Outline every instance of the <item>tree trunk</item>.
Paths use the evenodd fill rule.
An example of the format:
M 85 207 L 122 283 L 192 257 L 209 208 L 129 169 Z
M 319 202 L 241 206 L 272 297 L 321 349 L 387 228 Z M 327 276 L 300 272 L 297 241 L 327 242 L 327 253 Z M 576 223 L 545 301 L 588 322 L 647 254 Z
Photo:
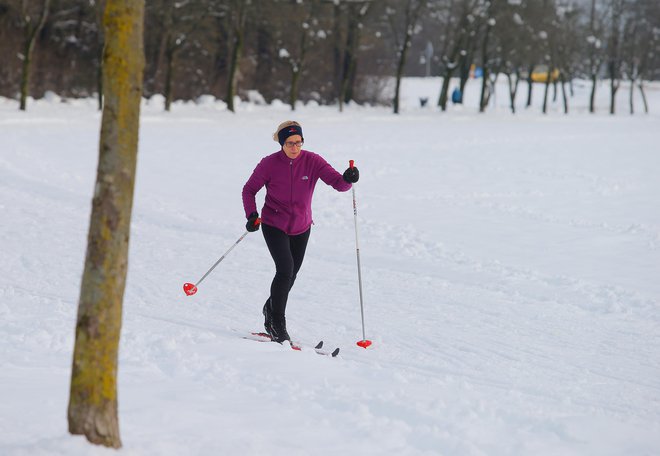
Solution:
M 404 42 L 400 51 L 397 67 L 396 76 L 396 83 L 394 101 L 394 114 L 398 114 L 400 109 L 399 105 L 400 101 L 400 94 L 401 80 L 403 76 L 403 72 L 406 62 L 407 52 L 411 38 L 410 34 L 407 30 L 405 37 Z
M 589 108 L 590 113 L 595 113 L 595 97 L 597 82 L 598 69 L 600 66 L 596 52 L 596 42 L 590 45 L 589 51 L 590 53 L 590 65 L 592 85 L 590 97 Z M 590 24 L 589 29 L 592 37 L 595 41 L 596 32 L 595 30 L 596 12 L 596 0 L 591 0 L 590 19 Z
M 103 66 L 102 61 L 103 47 L 102 45 L 98 53 L 102 55 L 101 56 L 97 69 L 97 99 L 98 109 L 100 112 L 103 108 Z
M 400 108 L 400 96 L 401 80 L 403 76 L 408 50 L 412 39 L 413 32 L 416 26 L 417 22 L 423 3 L 422 1 L 408 0 L 406 5 L 404 39 L 399 51 L 399 57 L 397 65 L 395 94 L 393 102 L 394 106 L 393 113 L 398 115 Z M 393 29 L 394 33 L 396 33 L 394 26 Z
M 292 69 L 291 84 L 290 89 L 289 102 L 292 111 L 294 111 L 298 95 L 298 89 L 301 72 L 299 67 L 294 66 Z
M 97 96 L 97 103 L 99 112 L 103 109 L 103 64 L 104 42 L 103 17 L 103 13 L 105 6 L 105 0 L 101 0 L 94 4 L 96 22 L 98 29 L 98 37 L 97 42 L 98 48 L 96 54 L 98 60 L 97 63 L 96 74 Z
M 346 103 L 350 102 L 350 101 L 354 100 L 354 96 L 355 86 L 357 75 L 358 61 L 355 57 L 352 61 L 351 67 L 349 69 L 349 79 L 345 89 L 345 93 L 344 98 Z
M 445 74 L 443 80 L 443 84 L 441 88 L 441 91 L 439 99 L 438 104 L 441 108 L 445 112 L 448 99 L 448 92 L 452 74 L 453 72 L 453 67 L 446 67 Z
M 545 84 L 544 97 L 543 105 L 542 110 L 543 114 L 547 114 L 547 105 L 549 92 L 550 82 L 550 77 L 552 66 L 553 65 L 548 65 L 548 72 Z
M 333 6 L 333 24 L 332 28 L 333 44 L 333 98 L 336 98 L 338 102 L 340 111 L 342 111 L 341 91 L 342 79 L 342 34 L 341 30 L 342 16 L 341 4 L 337 1 Z
M 489 39 L 492 26 L 489 22 L 487 26 L 482 45 L 482 85 L 479 108 L 479 112 L 485 112 L 486 106 L 488 101 L 489 95 L 487 92 L 489 89 L 488 84 L 490 76 L 489 75 L 488 50 Z
M 437 105 L 441 107 L 442 111 L 446 110 L 447 104 L 449 97 L 448 93 L 454 71 L 459 69 L 460 85 L 460 92 L 463 97 L 465 93 L 465 86 L 470 74 L 470 68 L 472 61 L 472 56 L 476 41 L 470 34 L 472 18 L 470 5 L 466 2 L 462 2 L 462 9 L 458 23 L 456 28 L 448 27 L 445 40 L 449 42 L 452 34 L 456 35 L 449 59 L 443 56 L 445 63 L 445 71 L 442 85 Z
M 566 82 L 564 78 L 564 73 L 562 70 L 561 75 L 561 85 L 563 101 L 564 109 L 564 114 L 568 114 L 569 110 L 568 105 L 568 99 L 566 91 Z
M 597 75 L 594 73 L 591 78 L 592 80 L 592 87 L 590 97 L 589 110 L 590 114 L 595 112 L 595 99 L 597 83 Z
M 232 47 L 227 82 L 226 99 L 227 107 L 231 112 L 235 112 L 234 99 L 236 91 L 236 76 L 238 65 L 238 63 L 242 49 L 243 41 L 242 32 L 237 32 L 237 34 L 234 38 L 234 43 Z
M 159 44 L 155 45 L 150 55 L 145 55 L 145 59 L 148 63 L 146 72 L 144 80 L 144 91 L 147 96 L 157 93 L 163 93 L 167 100 L 166 87 L 167 81 L 162 81 L 162 75 L 165 71 L 165 78 L 167 78 L 168 65 L 170 64 L 168 53 L 170 49 L 173 34 L 175 9 L 175 0 L 165 0 L 161 4 L 157 14 L 162 15 L 156 23 L 148 32 L 148 34 L 157 38 L 154 42 Z
M 649 110 L 647 99 L 644 91 L 643 82 L 643 81 L 640 77 L 640 81 L 638 85 L 639 90 L 641 94 L 644 107 L 645 113 L 648 114 Z
M 231 51 L 227 81 L 226 99 L 227 107 L 231 112 L 235 112 L 234 99 L 236 91 L 236 75 L 242 51 L 244 36 L 244 30 L 247 7 L 247 1 L 241 1 L 237 15 L 235 24 L 233 28 L 233 43 Z
M 166 62 L 166 69 L 164 90 L 165 100 L 165 109 L 168 113 L 171 109 L 171 105 L 173 98 L 172 84 L 174 69 L 174 59 L 175 49 L 176 45 L 172 43 L 172 38 L 168 36 L 167 42 L 167 46 L 165 54 Z
M 616 105 L 615 104 L 616 98 L 616 94 L 618 90 L 619 86 L 619 82 L 613 78 L 611 78 L 611 91 L 610 110 L 610 114 L 615 114 Z
M 530 107 L 532 103 L 533 85 L 532 75 L 535 65 L 530 65 L 528 72 L 527 82 L 528 84 L 528 93 L 526 105 L 526 109 Z
M 449 87 L 454 70 L 457 66 L 456 60 L 457 60 L 460 50 L 460 45 L 457 43 L 453 51 L 449 62 L 446 62 L 445 73 L 443 79 L 443 83 L 441 89 L 440 95 L 438 101 L 438 106 L 440 106 L 443 112 L 444 110 L 445 112 L 448 99 L 448 93 Z
M 78 308 L 68 413 L 69 433 L 85 435 L 90 442 L 116 448 L 121 447 L 117 409 L 117 359 L 122 317 L 122 305 L 127 269 L 130 226 L 137 154 L 140 105 L 144 64 L 143 41 L 144 0 L 108 0 L 104 18 L 106 42 L 104 54 L 104 105 L 101 126 L 97 175 L 88 238 L 88 243 Z
M 258 25 L 256 32 L 256 45 L 255 56 L 257 60 L 255 72 L 255 88 L 264 96 L 266 100 L 272 100 L 274 91 L 273 76 L 272 78 L 275 56 L 274 58 L 272 47 L 273 37 L 271 28 L 265 18 L 259 18 Z M 263 11 L 257 10 L 260 15 L 267 16 Z
M 20 88 L 20 110 L 25 111 L 27 107 L 27 100 L 29 89 L 29 85 L 31 62 L 32 51 L 34 44 L 34 39 L 27 38 L 24 46 Z
M 485 66 L 483 70 L 482 85 L 480 99 L 479 112 L 483 113 L 485 111 L 489 96 L 488 91 L 489 91 L 487 71 Z
M 630 83 L 629 98 L 629 102 L 630 114 L 633 115 L 634 113 L 634 90 L 635 82 L 634 78 L 631 78 Z
M 623 0 L 611 1 L 609 6 L 611 15 L 610 22 L 611 30 L 607 48 L 608 50 L 608 70 L 610 78 L 611 99 L 610 100 L 610 114 L 615 114 L 616 106 L 616 102 L 615 98 L 620 84 L 621 70 L 621 56 L 623 52 L 621 48 L 622 39 L 621 34 L 621 22 L 624 15 L 624 4 Z
M 346 44 L 344 48 L 344 56 L 340 71 L 341 77 L 339 88 L 339 110 L 343 111 L 343 105 L 351 101 L 353 96 L 353 85 L 355 80 L 357 61 L 357 50 L 360 39 L 360 30 L 361 20 L 365 17 L 370 5 L 349 5 L 348 16 L 348 24 L 346 38 Z
M 338 94 L 339 108 L 342 113 L 344 104 L 348 102 L 346 97 L 351 74 L 351 69 L 353 62 L 355 46 L 357 22 L 356 18 L 352 15 L 353 11 L 349 9 L 348 16 L 348 24 L 346 34 L 346 42 L 344 47 L 343 58 L 341 61 L 340 72 L 339 95 Z
M 25 20 L 24 27 L 25 37 L 23 53 L 23 60 L 20 87 L 20 110 L 26 111 L 27 106 L 27 98 L 29 94 L 29 87 L 32 57 L 36 41 L 39 34 L 45 23 L 49 13 L 50 0 L 44 0 L 42 10 L 38 21 L 33 27 L 28 16 Z M 27 13 L 23 12 L 25 18 Z
M 515 84 L 512 80 L 512 76 L 510 73 L 506 73 L 507 78 L 508 82 L 510 101 L 510 107 L 513 114 L 516 114 L 515 101 L 517 93 L 518 83 L 519 85 L 520 77 L 519 70 L 516 70 L 515 77 Z
M 395 94 L 393 102 L 393 113 L 398 115 L 400 108 L 399 109 L 400 98 L 400 93 L 401 81 L 403 73 L 403 68 L 405 64 L 405 56 L 406 52 L 405 48 L 401 51 L 401 55 L 398 62 L 396 76 Z
M 468 43 L 470 47 L 469 51 L 462 53 L 459 59 L 459 89 L 462 95 L 465 93 L 465 87 L 469 79 L 470 72 L 470 68 L 473 62 L 474 51 L 476 40 L 472 39 Z
M 292 111 L 295 110 L 295 106 L 298 98 L 300 81 L 306 61 L 307 50 L 309 46 L 308 35 L 308 29 L 303 26 L 300 31 L 299 56 L 297 63 L 293 59 L 291 62 L 291 71 L 292 69 L 289 101 Z M 316 3 L 312 3 L 307 18 L 305 19 L 305 23 L 309 23 L 315 15 L 316 9 Z

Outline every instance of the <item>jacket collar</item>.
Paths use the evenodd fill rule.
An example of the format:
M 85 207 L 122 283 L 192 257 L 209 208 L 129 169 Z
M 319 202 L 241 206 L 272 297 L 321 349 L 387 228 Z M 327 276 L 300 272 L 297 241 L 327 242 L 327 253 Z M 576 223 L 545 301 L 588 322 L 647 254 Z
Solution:
M 278 153 L 278 155 L 279 159 L 287 163 L 289 163 L 292 159 L 289 158 L 286 154 L 282 148 Z M 306 151 L 302 149 L 299 155 L 295 160 L 294 158 L 294 163 L 298 161 L 305 155 Z

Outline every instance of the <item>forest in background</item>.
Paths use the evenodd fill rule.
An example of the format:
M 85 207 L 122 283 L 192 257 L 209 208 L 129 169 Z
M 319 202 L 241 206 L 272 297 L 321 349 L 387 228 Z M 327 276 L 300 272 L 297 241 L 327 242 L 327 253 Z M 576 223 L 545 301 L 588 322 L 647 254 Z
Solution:
M 444 82 L 434 103 L 445 109 L 450 98 L 449 78 L 459 78 L 461 90 L 477 69 L 481 87 L 480 108 L 485 110 L 497 77 L 508 78 L 511 100 L 520 95 L 519 86 L 530 94 L 533 74 L 541 82 L 560 84 L 565 101 L 573 78 L 591 80 L 595 91 L 597 80 L 606 79 L 612 96 L 610 110 L 615 112 L 614 97 L 622 81 L 628 81 L 631 92 L 638 89 L 644 98 L 643 80 L 660 79 L 660 3 L 656 0 L 214 0 L 150 0 L 146 2 L 144 43 L 145 61 L 143 96 L 164 95 L 166 110 L 174 100 L 192 100 L 207 93 L 223 100 L 233 111 L 235 96 L 267 104 L 276 98 L 295 106 L 296 100 L 342 105 L 347 102 L 392 104 L 396 113 L 401 76 L 443 76 Z M 101 93 L 101 61 L 104 39 L 100 25 L 104 4 L 95 0 L 0 0 L 0 95 L 20 100 L 24 110 L 29 96 L 39 99 L 49 90 L 63 97 L 90 97 Z M 395 79 L 394 93 L 383 98 L 384 86 Z

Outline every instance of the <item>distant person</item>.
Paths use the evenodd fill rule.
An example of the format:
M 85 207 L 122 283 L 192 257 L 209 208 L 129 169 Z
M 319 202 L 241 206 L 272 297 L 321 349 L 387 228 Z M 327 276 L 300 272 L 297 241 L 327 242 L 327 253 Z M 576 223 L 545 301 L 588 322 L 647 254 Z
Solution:
M 453 90 L 452 95 L 452 103 L 457 104 L 462 104 L 462 94 L 461 90 L 457 87 Z
M 285 313 L 289 292 L 294 283 L 304 257 L 313 222 L 311 207 L 313 193 L 318 178 L 340 192 L 348 191 L 359 178 L 359 173 L 356 167 L 350 167 L 341 175 L 318 154 L 302 149 L 304 139 L 301 125 L 294 121 L 285 121 L 279 125 L 272 138 L 281 145 L 280 150 L 263 158 L 258 164 L 243 188 L 242 194 L 243 204 L 247 220 L 246 229 L 251 232 L 259 229 L 256 195 L 262 187 L 266 187 L 265 203 L 261 212 L 261 225 L 265 241 L 275 265 L 276 272 L 270 288 L 270 295 L 263 306 L 264 328 L 274 341 L 281 343 L 290 339 L 286 326 Z

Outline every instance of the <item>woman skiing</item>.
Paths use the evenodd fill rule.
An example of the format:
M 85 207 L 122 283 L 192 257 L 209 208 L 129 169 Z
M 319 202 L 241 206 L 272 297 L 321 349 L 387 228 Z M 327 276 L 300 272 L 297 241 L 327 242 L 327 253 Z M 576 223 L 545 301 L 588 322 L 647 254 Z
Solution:
M 252 232 L 259 229 L 259 216 L 256 205 L 256 195 L 262 187 L 266 187 L 265 203 L 261 213 L 261 225 L 264 238 L 275 265 L 276 272 L 270 287 L 270 295 L 263 308 L 264 324 L 265 329 L 274 341 L 281 343 L 290 339 L 286 326 L 285 312 L 289 291 L 293 285 L 303 260 L 313 221 L 311 207 L 313 192 L 318 178 L 340 192 L 348 191 L 359 178 L 358 168 L 353 167 L 340 174 L 318 154 L 302 149 L 304 138 L 301 125 L 294 121 L 285 121 L 279 125 L 272 138 L 282 146 L 280 150 L 263 158 L 256 167 L 243 188 L 242 195 L 244 209 L 247 218 L 246 229 Z

